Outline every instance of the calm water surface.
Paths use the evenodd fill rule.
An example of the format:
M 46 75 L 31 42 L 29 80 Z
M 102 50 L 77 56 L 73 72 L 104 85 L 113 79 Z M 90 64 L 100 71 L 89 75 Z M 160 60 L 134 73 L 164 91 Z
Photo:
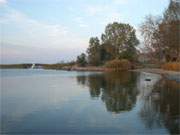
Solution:
M 79 72 L 72 72 L 49 70 L 23 70 L 13 69 L 9 70 L 1 70 L 1 84 L 0 99 L 1 103 L 0 112 L 0 127 L 0 133 L 12 134 L 10 133 L 25 134 L 29 133 L 32 134 L 39 133 L 43 134 L 47 133 L 51 134 L 70 133 L 84 134 L 89 133 L 107 133 L 111 134 L 115 133 L 132 134 L 167 134 L 180 133 L 179 129 L 180 123 L 179 101 L 180 93 L 180 83 L 170 80 L 165 79 L 160 76 L 155 74 L 126 72 L 120 73 L 101 73 Z M 152 81 L 145 81 L 145 78 L 150 78 Z

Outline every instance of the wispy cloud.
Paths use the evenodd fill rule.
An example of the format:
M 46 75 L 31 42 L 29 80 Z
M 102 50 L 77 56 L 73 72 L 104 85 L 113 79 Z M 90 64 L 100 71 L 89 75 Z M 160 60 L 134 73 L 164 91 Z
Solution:
M 3 5 L 7 3 L 7 0 L 0 0 L 0 5 Z
M 36 58 L 33 56 L 40 57 L 45 56 L 41 59 L 45 59 L 46 55 L 50 55 L 48 52 L 51 48 L 51 58 L 56 57 L 56 58 L 60 55 L 57 53 L 64 54 L 65 58 L 70 55 L 70 51 L 73 55 L 77 55 L 77 53 L 73 53 L 75 49 L 79 52 L 84 52 L 88 45 L 88 41 L 91 36 L 100 36 L 104 29 L 107 24 L 116 21 L 124 23 L 128 23 L 135 27 L 137 31 L 137 36 L 141 39 L 140 33 L 137 28 L 143 17 L 147 14 L 158 14 L 162 12 L 169 2 L 169 0 L 152 0 L 148 2 L 144 0 L 94 0 L 90 1 L 84 0 L 75 0 L 77 1 L 69 0 L 4 0 L 0 0 L 0 20 L 1 32 L 0 39 L 3 44 L 4 52 L 5 57 L 10 60 L 18 56 L 17 60 L 26 57 Z M 9 47 L 8 50 L 6 44 L 13 45 L 19 45 L 19 47 Z M 35 51 L 37 48 L 42 48 L 45 53 L 41 52 L 41 49 L 37 49 L 39 51 Z M 21 49 L 20 50 L 21 46 L 26 48 L 25 51 Z M 52 54 L 58 54 L 55 56 Z M 34 49 L 27 48 L 29 47 Z M 36 54 L 32 53 L 36 52 Z
M 4 44 L 1 48 L 0 56 L 1 55 L 0 63 L 8 64 L 11 63 L 25 63 L 23 62 L 30 63 L 54 63 L 62 61 L 67 61 L 74 60 L 78 54 L 80 54 L 82 50 L 78 49 L 79 48 L 73 49 L 62 49 L 44 48 L 32 47 L 28 46 L 24 46 L 13 44 Z
M 111 0 L 106 2 L 105 2 L 98 5 L 99 4 L 88 5 L 84 8 L 86 8 L 86 13 L 93 16 L 93 15 L 102 14 L 102 13 L 107 14 L 109 11 L 110 13 L 117 12 L 118 10 L 120 5 L 128 4 L 129 2 L 129 0 Z
M 89 26 L 86 24 L 79 24 L 79 26 L 83 28 L 87 28 Z
M 128 0 L 112 0 L 113 4 L 120 5 L 128 4 L 130 1 Z
M 89 5 L 86 7 L 86 11 L 87 15 L 91 16 L 89 17 L 94 17 L 98 18 L 99 21 L 96 23 L 100 23 L 99 24 L 104 26 L 108 24 L 109 23 L 116 21 L 120 21 L 123 20 L 123 16 L 122 16 L 121 12 L 119 12 L 118 8 L 117 8 L 111 3 L 112 4 L 96 5 Z
M 78 34 L 72 32 L 68 27 L 58 24 L 49 24 L 35 20 L 30 18 L 24 14 L 15 10 L 11 9 L 3 16 L 1 22 L 3 26 L 4 29 L 4 33 L 3 40 L 8 42 L 15 43 L 22 45 L 36 46 L 44 48 L 50 47 L 53 48 L 71 48 L 86 47 L 86 40 L 78 35 Z M 14 35 L 15 31 L 18 34 Z
M 78 35 L 76 32 L 72 32 L 70 28 L 60 24 L 50 24 L 46 23 L 33 19 L 22 13 L 18 11 L 11 8 L 6 8 L 5 13 L 1 17 L 0 24 L 2 27 L 2 33 L 0 39 L 2 44 L 0 52 L 2 59 L 1 63 L 9 63 L 32 62 L 57 62 L 61 60 L 70 60 L 75 59 L 80 52 L 84 52 L 87 47 L 88 43 L 87 39 Z M 80 23 L 81 27 L 87 27 Z
M 87 5 L 89 6 L 85 7 L 86 9 L 86 13 L 92 16 L 103 13 L 104 12 L 105 14 L 105 10 L 106 11 L 110 8 L 106 5 Z
M 88 27 L 88 26 L 82 17 L 75 17 L 74 19 L 75 23 L 77 23 L 79 27 L 86 28 L 84 27 Z

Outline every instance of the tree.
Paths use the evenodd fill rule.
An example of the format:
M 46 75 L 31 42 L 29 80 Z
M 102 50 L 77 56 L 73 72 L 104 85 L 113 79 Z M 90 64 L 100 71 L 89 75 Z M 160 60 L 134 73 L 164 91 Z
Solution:
M 103 43 L 102 45 L 101 43 L 101 50 L 100 48 L 101 58 L 101 62 L 104 64 L 108 61 L 115 59 L 115 52 L 114 54 L 115 50 L 115 47 L 110 44 Z
M 156 17 L 150 16 L 146 17 L 146 19 L 144 23 L 142 23 L 141 28 L 141 34 L 143 35 L 144 39 L 144 44 L 147 49 L 149 54 L 153 54 L 151 56 L 159 59 L 159 61 L 162 61 L 163 58 L 166 58 L 166 61 L 174 61 L 178 59 L 178 56 L 180 59 L 180 53 L 179 55 L 180 48 L 180 44 L 179 40 L 180 34 L 180 2 L 174 1 L 175 0 L 170 0 L 170 3 L 168 7 L 165 11 L 163 17 L 163 18 Z
M 150 15 L 146 17 L 144 22 L 142 23 L 140 27 L 141 35 L 143 36 L 144 40 L 145 49 L 148 53 L 150 57 L 154 57 L 160 59 L 158 60 L 162 60 L 162 55 L 163 49 L 161 44 L 162 44 L 160 40 L 159 27 L 159 26 L 161 22 L 161 18 L 159 17 L 157 17 Z
M 98 38 L 99 37 L 91 37 L 89 41 L 89 46 L 87 50 L 88 56 L 88 62 L 90 65 L 97 66 L 101 64 L 101 58 L 100 49 L 101 47 L 100 42 Z
M 178 3 L 178 0 L 170 0 L 170 2 L 168 8 L 165 10 L 164 15 L 164 20 L 165 22 L 176 21 L 180 20 L 180 0 Z
M 180 53 L 179 55 L 180 47 L 180 39 L 179 41 L 180 35 L 180 2 L 174 0 L 170 0 L 169 6 L 168 7 L 164 13 L 163 21 L 159 26 L 159 32 L 161 36 L 161 40 L 163 44 L 165 49 L 164 51 L 166 56 L 166 60 L 169 61 L 176 61 L 179 57 L 180 59 Z
M 120 58 L 120 59 L 124 58 L 132 61 L 135 59 L 136 53 L 137 52 L 136 47 L 139 43 L 138 39 L 136 37 L 134 28 L 128 24 L 126 24 L 114 22 L 114 23 L 106 25 L 105 32 L 101 37 L 101 44 L 99 38 L 97 37 L 91 37 L 89 41 L 89 46 L 87 50 L 88 56 L 88 62 L 90 65 L 97 66 L 104 64 L 108 61 L 116 58 Z
M 180 55 L 179 53 L 180 49 L 180 40 L 179 42 L 180 34 L 180 21 L 170 21 L 172 22 L 164 23 L 160 24 L 159 29 L 159 30 L 161 37 L 161 41 L 163 45 L 164 51 L 165 56 L 167 61 L 176 61 Z
M 83 67 L 86 66 L 87 62 L 86 57 L 87 56 L 83 53 L 77 57 L 77 63 L 78 65 Z
M 136 37 L 135 33 L 135 29 L 133 27 L 128 24 L 121 23 L 115 22 L 111 24 L 108 24 L 105 29 L 105 33 L 101 35 L 102 43 L 111 46 L 111 49 L 114 51 L 110 53 L 116 57 L 114 58 L 126 58 L 130 60 L 132 60 L 133 59 L 135 54 L 136 54 L 136 48 L 135 48 L 139 43 L 138 39 Z M 131 55 L 126 55 L 129 54 Z

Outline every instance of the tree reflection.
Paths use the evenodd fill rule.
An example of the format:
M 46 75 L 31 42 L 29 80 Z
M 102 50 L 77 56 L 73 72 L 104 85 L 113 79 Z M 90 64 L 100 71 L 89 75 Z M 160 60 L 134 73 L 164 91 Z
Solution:
M 142 120 L 147 128 L 152 129 L 162 127 L 162 128 L 166 127 L 170 133 L 175 134 L 180 133 L 180 104 L 179 100 L 180 94 L 180 83 L 162 78 L 161 79 L 154 75 L 139 75 L 135 73 L 129 72 L 123 72 L 119 73 L 111 73 L 95 74 L 91 74 L 87 76 L 78 76 L 77 79 L 78 83 L 89 88 L 91 98 L 100 98 L 104 103 L 108 112 L 119 113 L 123 111 L 128 111 L 132 109 L 136 102 L 138 93 L 138 105 L 137 109 L 140 109 L 139 115 Z M 151 82 L 146 82 L 145 79 L 147 76 L 151 78 Z
M 87 76 L 85 75 L 80 75 L 82 76 L 78 76 L 76 77 L 78 84 L 85 85 L 87 84 Z
M 141 110 L 140 115 L 145 124 L 148 128 L 152 128 L 154 126 L 162 126 L 162 124 L 166 126 L 170 133 L 175 134 L 176 134 L 180 133 L 180 109 L 179 111 L 180 104 L 179 100 L 180 94 L 180 83 L 177 83 L 179 82 L 169 80 L 161 79 L 160 81 L 156 83 L 153 90 L 151 95 L 149 95 L 149 97 L 144 100 L 144 105 Z
M 111 112 L 118 113 L 122 111 L 131 110 L 134 105 L 136 101 L 137 89 L 136 85 L 137 75 L 134 74 L 136 73 L 128 72 L 123 72 L 119 73 L 113 73 L 95 74 L 84 77 L 85 76 L 78 76 L 77 79 L 78 83 L 89 87 L 89 91 L 92 98 L 102 97 L 101 98 L 101 100 L 105 103 L 107 110 Z

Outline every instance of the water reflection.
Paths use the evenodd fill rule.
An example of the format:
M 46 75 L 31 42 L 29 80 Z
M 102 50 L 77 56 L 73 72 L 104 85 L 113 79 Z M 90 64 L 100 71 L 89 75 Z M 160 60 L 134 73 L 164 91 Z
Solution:
M 138 76 L 131 72 L 122 72 L 120 73 L 110 73 L 100 74 L 85 76 L 77 76 L 77 79 L 78 83 L 89 87 L 89 91 L 91 96 L 93 99 L 98 97 L 102 98 L 101 99 L 105 104 L 108 111 L 116 113 L 123 111 L 131 110 L 134 105 L 136 102 L 136 97 L 138 93 L 136 85 L 137 77 Z
M 85 76 L 78 76 L 77 79 L 78 83 L 89 88 L 89 92 L 92 99 L 96 99 L 99 98 L 105 103 L 106 109 L 110 112 L 116 113 L 120 113 L 124 111 L 129 111 L 133 110 L 133 106 L 139 106 L 134 109 L 140 110 L 138 111 L 139 117 L 142 121 L 147 129 L 151 130 L 154 129 L 168 129 L 170 133 L 175 134 L 180 133 L 180 108 L 180 104 L 179 100 L 180 94 L 180 83 L 176 82 L 177 81 L 168 80 L 164 78 L 159 75 L 144 73 L 137 74 L 130 72 L 124 72 L 122 73 L 113 73 L 97 74 Z M 146 81 L 146 78 L 150 78 L 151 81 Z
M 25 133 L 29 134 L 34 133 L 50 134 L 71 133 L 81 134 L 90 133 L 107 133 L 111 134 L 115 133 L 120 134 L 176 134 L 180 133 L 179 128 L 180 121 L 179 110 L 180 84 L 176 82 L 165 79 L 159 75 L 144 73 L 122 72 L 124 73 L 100 73 L 78 72 L 62 72 L 62 71 L 50 74 L 50 71 L 37 75 L 29 75 L 29 70 L 17 70 L 16 75 L 4 77 L 2 79 L 1 95 L 0 126 L 1 124 L 0 133 L 18 133 Z M 146 81 L 147 77 L 151 81 Z
M 179 111 L 180 104 L 179 100 L 180 94 L 180 83 L 174 81 L 163 79 L 161 79 L 155 84 L 151 94 L 149 96 L 145 101 L 144 99 L 144 105 L 142 108 L 140 113 L 141 117 L 145 123 L 146 126 L 150 128 L 154 128 L 152 127 L 156 124 L 160 126 L 161 126 L 164 124 L 166 126 L 170 133 L 175 134 L 180 133 L 180 109 Z

